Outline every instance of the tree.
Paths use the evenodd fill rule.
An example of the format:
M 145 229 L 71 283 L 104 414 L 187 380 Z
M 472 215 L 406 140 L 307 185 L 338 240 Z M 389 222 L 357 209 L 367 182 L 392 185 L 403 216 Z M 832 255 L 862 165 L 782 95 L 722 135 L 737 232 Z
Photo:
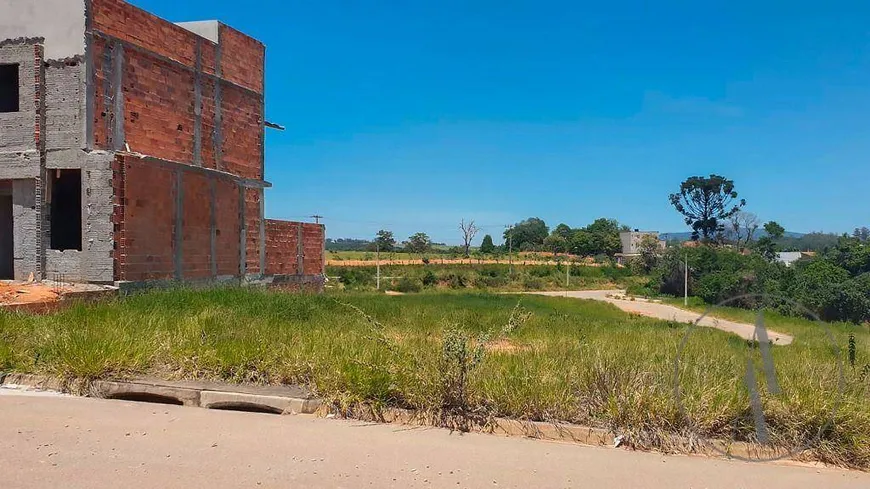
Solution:
M 427 252 L 431 247 L 431 240 L 427 234 L 422 232 L 418 232 L 408 238 L 408 241 L 405 248 L 411 253 L 417 253 L 421 254 Z
M 387 230 L 379 230 L 377 233 L 374 241 L 377 245 L 379 250 L 386 252 L 391 252 L 395 250 L 396 241 L 392 232 Z
M 570 240 L 573 230 L 567 224 L 561 223 L 552 231 L 551 235 L 555 235 L 563 238 L 566 240 Z
M 759 219 L 754 213 L 740 211 L 731 216 L 731 227 L 734 234 L 734 238 L 737 249 L 741 251 L 747 247 L 752 240 L 755 233 L 759 227 Z
M 567 239 L 557 234 L 553 233 L 548 236 L 544 241 L 544 245 L 545 249 L 554 253 L 566 252 L 569 245 Z
M 853 237 L 863 242 L 870 241 L 870 228 L 863 226 L 865 227 L 858 228 L 856 227 L 853 232 Z
M 580 229 L 574 231 L 569 242 L 569 251 L 573 254 L 581 256 L 594 256 L 596 254 L 596 249 L 594 237 L 592 234 L 584 229 Z
M 598 218 L 584 229 L 591 235 L 592 247 L 587 254 L 590 255 L 605 255 L 612 256 L 616 253 L 620 252 L 622 248 L 621 240 L 619 234 L 625 227 L 620 225 L 616 219 Z
M 680 187 L 680 191 L 669 196 L 670 201 L 677 211 L 684 215 L 685 223 L 693 228 L 692 239 L 697 240 L 702 237 L 705 242 L 711 242 L 716 235 L 724 229 L 724 222 L 738 212 L 745 204 L 745 199 L 737 200 L 738 195 L 734 188 L 734 182 L 719 175 L 712 174 L 708 177 L 694 176 L 684 181 Z
M 780 224 L 775 221 L 771 221 L 763 225 L 764 229 L 768 236 L 775 240 L 780 239 L 784 236 L 785 230 Z
M 465 256 L 468 257 L 471 243 L 477 233 L 479 232 L 480 228 L 476 226 L 473 220 L 469 221 L 468 223 L 463 219 L 462 219 L 459 226 L 462 233 L 463 243 L 465 252 Z
M 533 217 L 517 223 L 504 232 L 504 239 L 507 243 L 512 237 L 513 249 L 530 250 L 541 246 L 550 232 L 545 222 L 539 218 Z
M 491 254 L 495 252 L 496 248 L 493 242 L 492 236 L 488 234 L 483 237 L 483 239 L 479 249 L 481 253 L 486 254 Z
M 776 241 L 780 239 L 784 236 L 785 230 L 781 225 L 774 221 L 770 221 L 764 224 L 763 228 L 766 234 L 757 240 L 755 247 L 760 254 L 769 261 L 773 261 L 776 259 L 778 247 Z
M 642 236 L 638 249 L 642 266 L 645 272 L 649 273 L 657 264 L 661 255 L 661 249 L 658 238 L 649 234 Z

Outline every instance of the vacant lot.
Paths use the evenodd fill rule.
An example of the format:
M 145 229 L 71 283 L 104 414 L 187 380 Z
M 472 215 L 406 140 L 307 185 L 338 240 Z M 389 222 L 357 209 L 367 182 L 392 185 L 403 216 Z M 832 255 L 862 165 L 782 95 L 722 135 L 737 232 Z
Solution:
M 732 335 L 704 328 L 693 331 L 679 371 L 685 411 L 674 400 L 674 359 L 687 326 L 629 315 L 609 304 L 565 298 L 523 297 L 521 309 L 515 307 L 518 297 L 477 293 L 429 293 L 391 297 L 360 292 L 327 296 L 291 295 L 233 288 L 152 292 L 105 304 L 78 307 L 50 316 L 0 315 L 0 369 L 51 374 L 75 380 L 148 373 L 170 378 L 214 378 L 240 382 L 305 383 L 346 411 L 394 406 L 418 410 L 436 423 L 455 426 L 470 422 L 484 423 L 493 416 L 580 423 L 609 428 L 641 447 L 680 448 L 673 435 L 753 439 L 754 431 L 744 380 L 747 343 Z M 838 400 L 836 357 L 823 332 L 810 322 L 783 318 L 774 328 L 795 336 L 795 344 L 773 350 L 784 395 L 764 398 L 767 422 L 776 446 L 790 449 L 816 437 Z M 823 442 L 810 452 L 813 458 L 855 467 L 870 468 L 870 402 L 867 376 L 861 376 L 861 364 L 870 362 L 868 329 L 834 324 L 835 341 L 845 350 L 850 332 L 856 335 L 858 367 L 846 365 L 844 395 L 833 425 L 822 434 Z

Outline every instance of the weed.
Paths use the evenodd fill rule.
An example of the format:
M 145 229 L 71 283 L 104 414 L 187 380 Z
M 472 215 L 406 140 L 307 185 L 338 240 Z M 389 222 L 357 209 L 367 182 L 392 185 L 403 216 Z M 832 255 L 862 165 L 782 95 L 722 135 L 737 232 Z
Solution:
M 515 295 L 460 292 L 424 293 L 390 297 L 374 293 L 345 292 L 323 295 L 288 294 L 245 288 L 216 288 L 205 290 L 161 290 L 94 305 L 79 305 L 52 315 L 33 316 L 0 312 L 0 365 L 17 372 L 55 375 L 71 379 L 110 378 L 146 374 L 172 379 L 201 379 L 243 382 L 304 384 L 345 412 L 379 411 L 384 407 L 400 407 L 429 415 L 434 422 L 461 427 L 463 415 L 478 424 L 494 416 L 537 421 L 562 421 L 601 427 L 626 435 L 634 446 L 672 449 L 674 435 L 751 439 L 754 433 L 743 377 L 745 364 L 738 361 L 749 347 L 737 337 L 711 328 L 695 328 L 683 354 L 680 373 L 683 410 L 677 409 L 673 395 L 674 359 L 687 326 L 626 314 L 610 304 L 554 297 L 528 296 L 518 308 Z M 864 380 L 856 370 L 867 360 L 870 330 L 838 323 L 828 325 L 836 343 L 845 346 L 850 332 L 855 335 L 856 371 L 846 376 L 842 394 L 838 394 L 836 355 L 823 328 L 815 322 L 770 313 L 767 327 L 796 336 L 793 345 L 772 348 L 780 384 L 788 399 L 763 398 L 771 439 L 784 449 L 799 446 L 824 426 L 833 407 L 841 400 L 834 423 L 807 455 L 825 462 L 870 469 L 870 405 L 867 401 L 869 367 L 863 367 Z M 750 323 L 755 319 L 751 311 L 725 310 L 716 313 Z

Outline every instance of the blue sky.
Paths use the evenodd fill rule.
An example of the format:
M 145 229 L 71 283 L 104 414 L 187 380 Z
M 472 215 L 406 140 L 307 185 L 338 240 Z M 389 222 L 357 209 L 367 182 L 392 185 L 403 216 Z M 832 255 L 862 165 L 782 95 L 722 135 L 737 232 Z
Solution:
M 324 215 L 329 237 L 370 237 L 380 228 L 392 229 L 400 239 L 424 230 L 436 241 L 459 242 L 459 218 L 474 219 L 499 241 L 502 225 L 535 215 L 555 224 L 585 225 L 598 217 L 613 217 L 633 227 L 675 232 L 688 229 L 666 199 L 688 175 L 717 173 L 732 178 L 748 209 L 764 220 L 777 220 L 790 231 L 846 231 L 870 221 L 870 6 L 867 2 L 768 1 L 682 2 L 410 1 L 324 1 L 134 0 L 135 4 L 173 21 L 218 19 L 263 41 L 267 46 L 267 118 L 288 128 L 285 132 L 267 132 L 266 178 L 275 185 L 267 193 L 267 216 L 297 220 L 315 213 Z

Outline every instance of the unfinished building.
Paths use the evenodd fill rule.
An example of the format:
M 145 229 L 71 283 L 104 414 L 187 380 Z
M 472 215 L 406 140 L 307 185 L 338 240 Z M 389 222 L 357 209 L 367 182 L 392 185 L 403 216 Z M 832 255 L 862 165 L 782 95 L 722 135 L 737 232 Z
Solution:
M 162 280 L 264 280 L 317 285 L 323 282 L 324 228 L 319 224 L 264 219 L 264 145 L 264 44 L 217 21 L 172 24 L 121 0 L 0 0 L 0 278 L 21 280 L 63 277 L 70 281 L 102 283 L 131 283 Z

